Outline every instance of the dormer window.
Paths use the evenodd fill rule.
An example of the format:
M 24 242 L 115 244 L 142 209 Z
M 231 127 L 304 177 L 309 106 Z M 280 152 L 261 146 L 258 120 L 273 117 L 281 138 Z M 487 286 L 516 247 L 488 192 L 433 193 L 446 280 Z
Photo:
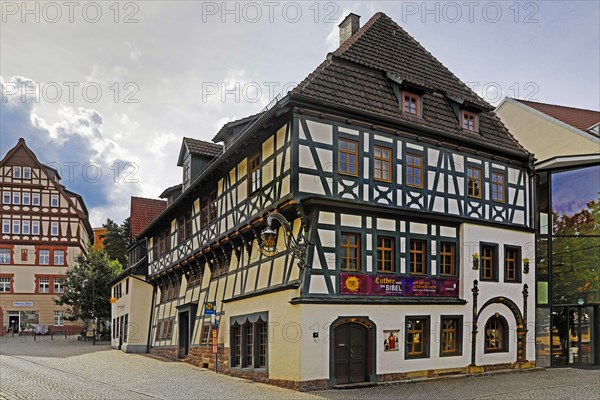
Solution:
M 476 114 L 468 111 L 463 110 L 462 113 L 462 128 L 469 131 L 476 132 L 478 131 L 478 118 Z
M 421 109 L 420 104 L 421 100 L 420 96 L 410 92 L 404 91 L 403 94 L 403 107 L 402 111 L 405 113 L 411 114 L 419 116 L 421 115 Z

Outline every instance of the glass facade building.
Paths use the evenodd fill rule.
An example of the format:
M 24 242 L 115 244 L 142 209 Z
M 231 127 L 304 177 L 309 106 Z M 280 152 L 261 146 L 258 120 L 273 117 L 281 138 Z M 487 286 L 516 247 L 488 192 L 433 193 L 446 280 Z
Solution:
M 536 268 L 537 291 L 536 308 L 536 357 L 538 366 L 598 366 L 600 357 L 600 186 L 600 165 L 579 165 L 568 168 L 537 170 L 537 211 Z

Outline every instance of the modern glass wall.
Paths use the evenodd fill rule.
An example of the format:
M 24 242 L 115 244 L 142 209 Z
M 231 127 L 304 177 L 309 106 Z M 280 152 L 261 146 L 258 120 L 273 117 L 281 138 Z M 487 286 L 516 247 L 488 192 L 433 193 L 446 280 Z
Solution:
M 597 315 L 600 302 L 600 164 L 569 169 L 539 172 L 537 178 L 537 216 L 536 271 L 537 291 L 536 357 L 538 366 L 582 365 L 596 362 L 594 355 L 600 333 L 593 316 Z

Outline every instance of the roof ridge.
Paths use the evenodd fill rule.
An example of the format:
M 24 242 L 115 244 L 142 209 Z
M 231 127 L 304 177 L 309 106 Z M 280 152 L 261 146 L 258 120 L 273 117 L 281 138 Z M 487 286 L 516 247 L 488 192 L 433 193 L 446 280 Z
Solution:
M 555 107 L 558 107 L 567 109 L 571 109 L 580 111 L 584 111 L 596 113 L 600 114 L 600 111 L 575 107 L 562 105 L 558 104 L 548 103 L 536 101 L 526 100 L 525 99 L 511 98 L 514 100 L 523 103 L 528 103 L 544 105 Z
M 342 43 L 333 53 L 337 55 L 341 55 L 345 51 L 361 37 L 372 25 L 382 17 L 387 17 L 388 19 L 392 19 L 382 12 L 377 12 L 356 32 Z

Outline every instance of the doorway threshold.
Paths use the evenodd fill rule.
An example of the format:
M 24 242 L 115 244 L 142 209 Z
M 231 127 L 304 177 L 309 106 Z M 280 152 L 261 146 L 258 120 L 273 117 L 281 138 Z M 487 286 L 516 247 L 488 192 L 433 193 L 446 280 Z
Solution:
M 354 383 L 342 384 L 333 386 L 333 389 L 338 389 L 342 390 L 347 389 L 351 389 L 364 388 L 377 386 L 379 384 L 376 382 L 356 382 L 358 383 Z

